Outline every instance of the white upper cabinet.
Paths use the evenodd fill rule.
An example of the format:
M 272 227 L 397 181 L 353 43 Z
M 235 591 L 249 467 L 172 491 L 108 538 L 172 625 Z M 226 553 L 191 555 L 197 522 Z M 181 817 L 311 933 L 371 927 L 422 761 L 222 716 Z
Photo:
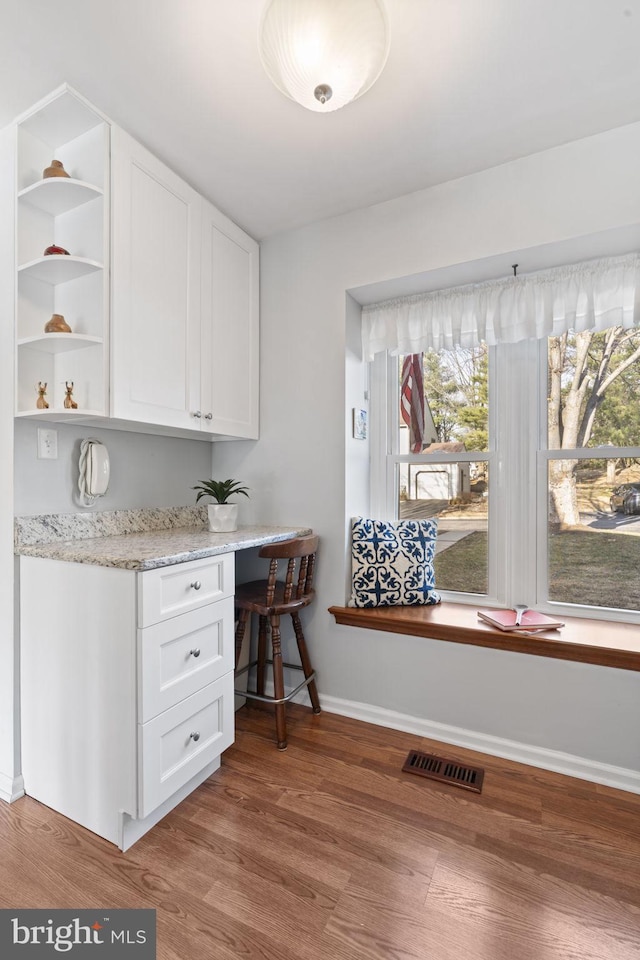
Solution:
M 0 162 L 8 172 L 0 186 L 14 228 L 2 233 L 11 250 L 0 266 L 3 285 L 11 292 L 5 299 L 9 310 L 15 299 L 17 355 L 16 416 L 56 420 L 109 418 L 115 426 L 180 436 L 257 438 L 259 391 L 259 247 L 254 241 L 134 139 L 113 124 L 65 84 L 0 134 Z M 61 314 L 72 332 L 44 332 L 53 314 Z M 67 177 L 43 177 L 53 160 L 62 162 Z M 53 245 L 67 252 L 44 254 Z
M 15 214 L 16 338 L 17 343 L 16 412 L 18 416 L 60 420 L 108 414 L 109 224 L 109 123 L 89 103 L 65 85 L 17 120 L 10 132 L 15 152 L 16 181 L 7 208 Z M 62 315 L 71 332 L 44 332 L 53 314 Z M 43 177 L 53 160 L 60 162 L 67 176 Z M 54 245 L 68 252 L 45 256 L 45 250 Z
M 192 359 L 199 337 L 199 311 L 201 200 L 199 195 L 149 152 L 124 132 L 114 127 L 112 133 L 112 228 L 113 232 L 112 277 L 112 386 L 111 411 L 114 418 L 193 429 L 199 386 Z
M 210 204 L 204 203 L 202 223 L 202 285 L 201 316 L 202 320 L 201 387 L 203 427 L 213 433 L 254 439 L 258 437 L 259 393 L 259 249 L 256 243 Z
M 112 228 L 113 232 L 112 331 L 112 392 L 111 411 L 114 418 L 197 430 L 202 434 L 254 438 L 258 436 L 258 245 L 132 138 L 114 126 L 112 136 Z

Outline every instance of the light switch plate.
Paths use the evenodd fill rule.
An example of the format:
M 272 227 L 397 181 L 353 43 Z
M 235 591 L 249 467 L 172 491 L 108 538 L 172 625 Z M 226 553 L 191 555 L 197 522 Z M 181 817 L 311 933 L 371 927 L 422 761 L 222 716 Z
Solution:
M 37 433 L 37 459 L 58 459 L 58 437 L 57 430 L 51 429 L 38 428 Z

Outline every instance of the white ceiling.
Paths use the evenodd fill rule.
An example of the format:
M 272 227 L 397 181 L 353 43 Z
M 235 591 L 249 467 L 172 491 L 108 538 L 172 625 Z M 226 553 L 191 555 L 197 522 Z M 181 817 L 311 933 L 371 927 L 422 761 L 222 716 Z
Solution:
M 376 85 L 357 102 L 327 115 L 309 112 L 281 95 L 263 73 L 256 46 L 257 28 L 265 0 L 0 0 L 0 127 L 65 81 L 156 153 L 256 238 L 387 199 L 640 119 L 640 0 L 387 0 L 392 45 L 387 64 Z

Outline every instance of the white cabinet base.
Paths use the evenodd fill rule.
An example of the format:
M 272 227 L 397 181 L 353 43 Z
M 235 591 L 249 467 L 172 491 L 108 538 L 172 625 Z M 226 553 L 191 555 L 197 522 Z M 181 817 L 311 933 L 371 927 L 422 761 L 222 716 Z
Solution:
M 124 570 L 29 557 L 20 558 L 21 703 L 22 767 L 26 794 L 111 841 L 117 842 L 119 810 L 137 814 L 136 782 L 136 575 Z
M 127 814 L 121 814 L 119 833 L 117 844 L 122 851 L 126 851 L 184 799 L 214 773 L 219 769 L 221 762 L 219 756 L 185 784 L 151 813 L 143 819 L 133 819 Z
M 25 793 L 121 848 L 130 846 L 219 766 L 221 752 L 233 742 L 233 555 L 222 555 L 207 561 L 192 561 L 145 572 L 31 557 L 20 558 L 22 750 Z M 201 585 L 197 590 L 189 586 L 196 576 Z

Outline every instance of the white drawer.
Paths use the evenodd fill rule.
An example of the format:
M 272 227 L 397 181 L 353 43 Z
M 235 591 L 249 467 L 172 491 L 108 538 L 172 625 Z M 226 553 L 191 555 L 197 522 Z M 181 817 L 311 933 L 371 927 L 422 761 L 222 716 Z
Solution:
M 144 818 L 226 749 L 234 741 L 234 710 L 233 673 L 231 672 L 139 727 L 139 792 L 138 817 Z
M 234 602 L 232 597 L 216 602 L 138 631 L 139 685 L 138 720 L 144 723 L 222 676 L 234 668 Z
M 227 553 L 208 558 L 162 567 L 138 574 L 138 627 L 145 627 L 198 608 L 219 599 L 234 595 L 234 553 Z

